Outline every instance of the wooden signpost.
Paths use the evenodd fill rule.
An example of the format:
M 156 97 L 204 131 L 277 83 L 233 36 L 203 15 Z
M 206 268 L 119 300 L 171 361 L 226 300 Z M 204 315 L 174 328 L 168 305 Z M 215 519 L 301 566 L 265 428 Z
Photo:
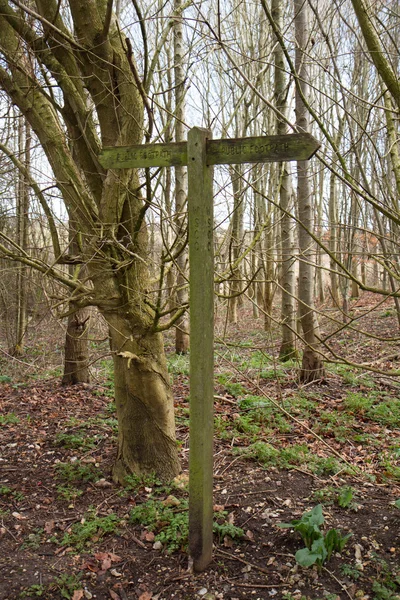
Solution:
M 308 133 L 247 138 L 212 140 L 211 131 L 195 127 L 189 131 L 187 143 L 153 144 L 125 147 L 104 148 L 99 158 L 103 167 L 112 169 L 156 167 L 188 165 L 189 255 L 190 273 L 190 436 L 189 459 L 189 550 L 195 571 L 203 571 L 212 559 L 213 483 L 213 351 L 214 314 L 213 171 L 212 165 L 227 164 L 298 161 L 307 160 L 319 149 L 320 143 Z

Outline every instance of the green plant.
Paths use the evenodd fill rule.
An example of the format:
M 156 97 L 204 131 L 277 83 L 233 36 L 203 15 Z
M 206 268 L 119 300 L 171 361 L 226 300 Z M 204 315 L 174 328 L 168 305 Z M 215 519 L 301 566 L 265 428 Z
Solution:
M 18 424 L 20 420 L 19 419 L 15 414 L 16 413 L 6 413 L 8 414 L 0 415 L 0 425 Z
M 84 550 L 91 542 L 98 541 L 99 538 L 108 533 L 115 533 L 121 520 L 116 514 L 112 513 L 104 517 L 98 517 L 93 510 L 90 510 L 79 523 L 75 523 L 64 535 L 60 542 L 56 538 L 52 538 L 53 541 L 63 546 L 73 546 L 79 551 Z
M 341 565 L 340 569 L 343 575 L 348 577 L 354 580 L 358 580 L 360 576 L 360 570 L 346 563 L 342 565 Z
M 399 595 L 396 591 L 377 581 L 374 581 L 372 585 L 372 589 L 374 593 L 374 600 L 399 600 Z
M 151 499 L 145 503 L 138 505 L 131 510 L 130 515 L 130 523 L 140 523 L 145 526 L 149 531 L 156 532 L 155 540 L 162 542 L 168 552 L 172 552 L 180 548 L 186 548 L 188 537 L 188 501 L 185 499 L 178 501 L 178 506 L 167 506 L 159 500 Z
M 90 464 L 86 465 L 77 461 L 73 463 L 57 463 L 55 466 L 57 477 L 64 480 L 69 483 L 81 481 L 86 482 L 98 480 L 101 476 L 101 472 Z
M 293 520 L 289 523 L 280 523 L 279 526 L 283 528 L 292 528 L 301 535 L 306 547 L 296 551 L 295 558 L 299 565 L 305 567 L 313 565 L 322 566 L 324 562 L 329 560 L 333 552 L 342 552 L 345 545 L 352 534 L 348 534 L 344 536 L 336 529 L 330 529 L 325 535 L 321 532 L 320 527 L 324 522 L 324 517 L 322 511 L 322 506 L 320 503 L 310 511 L 304 513 L 300 519 Z
M 62 597 L 69 600 L 73 597 L 74 591 L 82 587 L 81 580 L 82 574 L 71 574 L 63 573 L 51 583 L 50 587 L 59 591 Z
M 94 448 L 96 444 L 96 438 L 91 438 L 86 435 L 85 431 L 78 431 L 75 433 L 65 433 L 67 432 L 58 433 L 55 437 L 55 441 L 57 445 L 62 446 L 68 449 L 81 449 L 85 451 L 89 450 Z
M 11 383 L 12 379 L 8 376 L 2 375 L 0 375 L 0 383 Z
M 213 526 L 213 532 L 218 536 L 220 541 L 224 539 L 225 536 L 229 536 L 233 539 L 240 539 L 244 537 L 244 532 L 242 528 L 238 527 L 233 524 L 226 522 L 219 523 L 218 521 L 214 521 Z
M 223 385 L 229 394 L 236 398 L 244 395 L 247 391 L 243 384 L 238 382 L 231 382 L 232 377 L 230 374 L 222 373 L 217 376 L 217 381 L 222 385 Z
M 354 500 L 356 492 L 351 486 L 346 486 L 337 489 L 332 486 L 328 486 L 312 492 L 312 498 L 320 503 L 327 505 L 331 505 L 336 502 L 341 508 L 348 508 L 353 510 L 357 510 L 358 506 Z
M 399 592 L 400 590 L 400 571 L 398 565 L 394 568 L 389 565 L 387 561 L 374 552 L 371 553 L 372 564 L 375 568 L 377 574 L 376 579 L 373 583 L 372 588 L 375 594 L 374 600 L 399 600 L 400 596 Z
M 59 498 L 63 499 L 69 503 L 71 502 L 75 502 L 75 500 L 83 494 L 83 491 L 68 485 L 66 486 L 59 485 L 58 487 L 57 485 L 57 491 Z
M 343 508 L 351 508 L 355 505 L 354 501 L 354 497 L 355 491 L 351 486 L 345 486 L 338 491 L 337 501 L 339 506 Z
M 34 584 L 24 590 L 19 594 L 19 598 L 25 598 L 38 597 L 43 596 L 46 590 L 45 586 L 42 584 Z
M 168 357 L 168 369 L 169 373 L 174 374 L 189 375 L 189 355 L 177 354 L 173 354 Z
M 7 486 L 4 486 L 0 487 L 0 496 L 12 496 L 16 502 L 19 502 L 25 499 L 25 497 L 23 493 L 16 491 L 13 490 Z
M 160 541 L 169 553 L 181 549 L 186 549 L 188 541 L 188 503 L 187 499 L 179 499 L 169 496 L 173 500 L 172 504 L 152 498 L 146 502 L 133 508 L 130 513 L 130 523 L 140 523 L 146 527 L 149 531 L 155 532 L 155 540 Z M 244 535 L 243 530 L 226 521 L 227 512 L 225 511 L 214 513 L 213 531 L 221 538 L 227 535 L 233 538 L 240 538 Z
M 41 544 L 42 538 L 44 532 L 43 528 L 37 528 L 31 533 L 30 533 L 24 541 L 21 547 L 22 549 L 27 548 L 33 549 L 37 549 L 39 548 Z
M 393 310 L 389 308 L 379 313 L 379 318 L 384 318 L 389 317 L 394 315 Z
M 106 408 L 107 413 L 114 415 L 116 412 L 116 406 L 115 401 L 110 401 Z
M 393 427 L 400 427 L 400 400 L 397 398 L 390 398 L 384 401 L 380 401 L 378 404 L 374 404 L 368 412 L 368 417 L 373 420 L 383 425 Z
M 165 486 L 155 473 L 151 474 L 143 475 L 131 474 L 126 476 L 124 480 L 124 488 L 129 491 L 134 490 L 134 491 L 144 487 L 151 488 L 156 488 L 156 491 L 160 492 L 168 490 L 169 492 L 170 486 Z
M 178 412 L 177 417 L 177 422 L 182 425 L 186 427 L 190 426 L 189 425 L 189 408 L 187 407 L 181 407 Z

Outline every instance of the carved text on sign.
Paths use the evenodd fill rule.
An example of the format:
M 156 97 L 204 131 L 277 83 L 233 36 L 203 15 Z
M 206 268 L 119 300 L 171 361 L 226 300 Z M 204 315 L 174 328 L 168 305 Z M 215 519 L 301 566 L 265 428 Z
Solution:
M 250 145 L 246 144 L 231 146 L 222 147 L 220 151 L 222 154 L 233 155 L 243 155 L 263 153 L 276 154 L 281 152 L 285 152 L 289 150 L 289 144 L 286 142 L 282 143 L 269 143 L 257 145 L 254 144 Z
M 118 152 L 116 156 L 116 160 L 123 163 L 127 161 L 135 160 L 152 160 L 156 159 L 169 160 L 172 158 L 172 152 L 168 150 L 158 150 L 154 149 L 148 150 L 145 149 L 140 151 L 126 150 L 122 152 Z

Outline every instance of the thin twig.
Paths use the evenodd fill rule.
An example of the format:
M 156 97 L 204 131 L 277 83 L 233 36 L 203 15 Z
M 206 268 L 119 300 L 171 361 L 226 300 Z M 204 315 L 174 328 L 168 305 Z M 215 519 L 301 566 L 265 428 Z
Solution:
M 221 554 L 233 560 L 235 560 L 251 567 L 265 574 L 270 574 L 270 571 L 269 571 L 250 562 L 229 553 L 221 550 L 218 548 L 216 551 L 217 554 Z
M 329 570 L 326 567 L 322 566 L 322 569 L 330 575 L 338 584 L 341 588 L 347 595 L 350 599 L 351 600 L 353 600 L 353 598 L 347 590 L 347 589 L 333 573 Z

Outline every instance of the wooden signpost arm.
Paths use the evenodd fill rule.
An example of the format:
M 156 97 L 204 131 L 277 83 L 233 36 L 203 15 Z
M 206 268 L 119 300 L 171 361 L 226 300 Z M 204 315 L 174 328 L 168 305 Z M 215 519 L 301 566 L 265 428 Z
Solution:
M 203 571 L 211 561 L 213 536 L 212 528 L 213 520 L 213 362 L 214 310 L 213 201 L 213 168 L 206 165 L 206 142 L 211 136 L 211 132 L 198 128 L 194 128 L 189 131 L 187 144 L 188 166 L 189 251 L 190 277 L 190 427 L 189 456 L 189 549 L 195 571 Z
M 320 146 L 319 142 L 311 135 L 307 133 L 295 133 L 297 134 L 263 136 L 259 137 L 207 140 L 206 147 L 206 165 L 249 163 L 259 163 L 310 159 Z M 129 168 L 175 166 L 188 165 L 187 142 L 178 143 L 161 143 L 124 147 L 104 148 L 98 159 L 104 168 Z

